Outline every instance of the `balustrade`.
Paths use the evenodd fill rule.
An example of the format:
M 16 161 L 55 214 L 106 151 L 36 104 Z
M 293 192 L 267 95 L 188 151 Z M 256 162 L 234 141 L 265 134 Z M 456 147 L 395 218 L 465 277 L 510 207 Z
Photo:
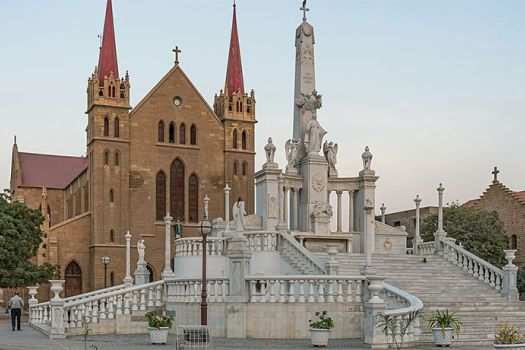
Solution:
M 191 237 L 185 238 L 177 239 L 175 249 L 177 256 L 200 256 L 202 253 L 202 238 L 198 237 Z M 222 237 L 208 237 L 206 247 L 207 254 L 212 256 L 217 255 L 224 255 L 226 244 L 227 239 Z
M 177 279 L 173 281 L 174 285 L 175 295 L 174 297 L 176 302 L 196 303 L 201 301 L 201 293 L 202 289 L 201 287 L 202 281 L 199 279 Z M 219 303 L 224 302 L 226 297 L 229 296 L 229 280 L 225 279 L 208 279 L 207 283 L 208 301 L 210 303 Z
M 254 232 L 252 233 L 245 233 L 245 236 L 248 240 L 248 244 L 250 251 L 255 252 L 278 251 L 278 234 L 275 232 Z

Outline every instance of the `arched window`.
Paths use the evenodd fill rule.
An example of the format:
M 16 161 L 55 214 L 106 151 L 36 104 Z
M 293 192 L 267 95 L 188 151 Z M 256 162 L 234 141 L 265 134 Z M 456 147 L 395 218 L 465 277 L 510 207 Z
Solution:
M 114 162 L 115 166 L 120 166 L 120 152 L 118 151 L 116 151 L 115 154 Z
M 179 143 L 182 144 L 186 144 L 186 130 L 185 125 L 186 124 L 182 123 L 179 128 Z
M 51 218 L 52 220 L 51 213 L 51 209 L 49 205 L 47 207 L 47 213 L 48 217 L 49 225 L 52 226 L 52 222 Z
M 122 84 L 120 87 L 120 98 L 125 98 L 125 86 Z
M 110 153 L 109 155 L 109 150 L 105 150 L 104 153 L 104 165 L 109 165 L 109 159 Z
M 175 143 L 175 125 L 172 121 L 169 125 L 169 135 L 168 139 L 169 143 Z
M 110 242 L 114 242 L 115 240 L 114 230 L 112 228 L 110 231 Z
M 238 145 L 238 136 L 237 129 L 234 129 L 233 132 L 232 143 L 232 147 L 235 149 L 237 149 Z
M 120 121 L 118 117 L 116 117 L 114 121 L 114 137 L 118 138 L 119 136 L 120 138 Z
M 238 161 L 234 161 L 233 166 L 233 174 L 234 176 L 238 175 Z
M 199 221 L 199 210 L 198 206 L 199 196 L 199 181 L 197 175 L 192 174 L 189 179 L 189 221 L 195 223 Z
M 71 261 L 67 266 L 65 270 L 65 297 L 73 296 L 82 293 L 82 275 L 80 266 L 75 261 Z
M 113 287 L 115 283 L 114 273 L 112 270 L 110 273 L 110 286 Z
M 195 125 L 196 124 L 192 124 L 190 130 L 190 144 L 192 145 L 196 145 L 197 143 L 197 129 Z
M 109 194 L 109 199 L 110 203 L 114 203 L 114 193 L 113 189 L 110 189 Z
M 166 176 L 163 171 L 159 171 L 156 176 L 156 220 L 162 221 L 167 212 L 166 209 Z
M 158 124 L 158 141 L 159 143 L 163 143 L 164 141 L 164 122 L 161 120 Z
M 171 166 L 170 173 L 170 209 L 171 213 L 176 220 L 185 221 L 185 169 L 184 165 L 180 159 L 175 159 Z
M 247 136 L 246 131 L 243 131 L 242 134 L 242 139 L 241 141 L 242 145 L 242 149 L 245 150 L 247 149 Z
M 248 171 L 248 162 L 246 161 L 245 160 L 242 164 L 242 176 L 246 176 Z
M 517 240 L 517 235 L 512 235 L 511 238 L 511 249 L 517 249 L 518 245 Z
M 106 116 L 104 119 L 104 124 L 103 135 L 104 137 L 108 137 L 109 135 L 109 118 Z

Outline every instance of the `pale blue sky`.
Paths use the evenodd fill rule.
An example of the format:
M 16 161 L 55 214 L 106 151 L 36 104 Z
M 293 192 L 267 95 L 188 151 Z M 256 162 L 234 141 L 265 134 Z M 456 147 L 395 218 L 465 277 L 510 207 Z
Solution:
M 441 180 L 447 189 L 445 199 L 462 201 L 478 196 L 490 182 L 492 166 L 501 167 L 501 179 L 513 189 L 525 189 L 525 97 L 525 2 L 520 0 L 369 0 L 311 0 L 309 18 L 316 31 L 317 87 L 324 97 L 324 105 L 319 114 L 320 121 L 329 132 L 328 138 L 339 143 L 339 168 L 342 175 L 355 176 L 361 166 L 360 156 L 365 145 L 369 145 L 374 155 L 373 167 L 380 177 L 377 190 L 377 204 L 385 202 L 389 210 L 412 208 L 414 195 L 420 192 L 424 205 L 436 204 L 436 187 Z M 102 31 L 105 0 L 0 0 L 0 119 L 0 188 L 9 187 L 12 138 L 16 133 L 21 151 L 78 155 L 85 153 L 85 97 L 86 81 L 97 61 L 98 34 Z M 231 20 L 231 0 L 114 0 L 119 65 L 122 72 L 129 70 L 132 81 L 132 100 L 135 105 L 171 67 L 173 59 L 171 49 L 178 44 L 182 49 L 182 67 L 211 104 L 214 93 L 223 87 Z M 278 160 L 284 166 L 284 141 L 291 136 L 294 50 L 293 34 L 301 18 L 299 0 L 238 0 L 238 18 L 246 87 L 255 89 L 257 97 L 257 164 L 264 162 L 262 148 L 268 135 L 278 144 Z

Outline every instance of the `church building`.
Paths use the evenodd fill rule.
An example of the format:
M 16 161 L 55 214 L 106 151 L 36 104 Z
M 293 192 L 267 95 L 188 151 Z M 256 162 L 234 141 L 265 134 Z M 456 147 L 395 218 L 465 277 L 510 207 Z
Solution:
M 60 277 L 66 280 L 66 296 L 122 283 L 125 273 L 125 233 L 132 233 L 132 248 L 143 238 L 147 247 L 146 258 L 152 281 L 159 279 L 164 266 L 164 218 L 169 212 L 174 222 L 182 224 L 184 237 L 199 235 L 205 195 L 210 198 L 210 214 L 211 218 L 224 217 L 224 187 L 231 186 L 230 205 L 239 198 L 245 201 L 247 214 L 254 213 L 255 97 L 253 90 L 248 93 L 244 87 L 235 4 L 233 10 L 230 48 L 224 89 L 215 95 L 212 108 L 206 101 L 183 70 L 179 62 L 179 49 L 174 50 L 176 57 L 175 64 L 133 108 L 130 99 L 132 80 L 128 72 L 123 74 L 118 65 L 112 1 L 107 0 L 104 28 L 98 64 L 87 83 L 87 100 L 86 157 L 76 157 L 22 152 L 14 139 L 10 189 L 14 198 L 35 209 L 40 208 L 45 217 L 43 242 L 36 258 L 37 264 L 48 263 L 58 266 Z M 103 257 L 111 257 L 105 273 Z M 132 249 L 132 265 L 136 260 L 136 249 Z

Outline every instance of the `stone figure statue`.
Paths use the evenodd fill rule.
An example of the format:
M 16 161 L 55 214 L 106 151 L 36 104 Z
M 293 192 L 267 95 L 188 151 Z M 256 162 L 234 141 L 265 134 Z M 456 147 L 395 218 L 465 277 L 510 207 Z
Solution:
M 244 216 L 247 214 L 245 210 L 245 203 L 240 197 L 237 202 L 234 203 L 232 211 L 235 228 L 236 232 L 240 232 L 244 231 L 245 227 L 244 222 Z
M 286 142 L 285 147 L 285 148 L 287 163 L 287 169 L 295 167 L 298 160 L 298 153 L 300 140 L 290 139 Z
M 312 119 L 308 123 L 306 127 L 305 136 L 305 144 L 307 148 L 307 152 L 310 153 L 318 154 L 321 149 L 322 141 L 327 132 L 320 124 L 317 119 L 315 114 Z
M 138 257 L 139 263 L 145 261 L 145 252 L 146 246 L 144 242 L 144 240 L 139 240 L 137 243 Z
M 328 203 L 317 201 L 313 203 L 313 210 L 311 215 L 316 218 L 321 217 L 328 217 L 328 218 L 333 216 L 332 206 Z
M 363 170 L 371 170 L 371 164 L 373 156 L 368 146 L 367 147 L 366 145 L 365 150 L 362 155 L 363 165 Z
M 264 148 L 266 155 L 266 162 L 269 163 L 274 163 L 276 147 L 273 143 L 272 139 L 270 136 L 268 139 L 268 143 L 266 144 Z
M 328 163 L 329 167 L 329 176 L 332 177 L 337 177 L 338 173 L 336 167 L 337 160 L 338 146 L 336 143 L 332 142 L 325 141 L 324 145 L 323 146 L 323 152 Z
M 313 94 L 307 95 L 301 92 L 301 95 L 296 98 L 296 105 L 300 108 L 307 111 L 314 112 L 322 107 L 322 95 L 318 94 L 316 90 L 315 90 L 311 93 Z

